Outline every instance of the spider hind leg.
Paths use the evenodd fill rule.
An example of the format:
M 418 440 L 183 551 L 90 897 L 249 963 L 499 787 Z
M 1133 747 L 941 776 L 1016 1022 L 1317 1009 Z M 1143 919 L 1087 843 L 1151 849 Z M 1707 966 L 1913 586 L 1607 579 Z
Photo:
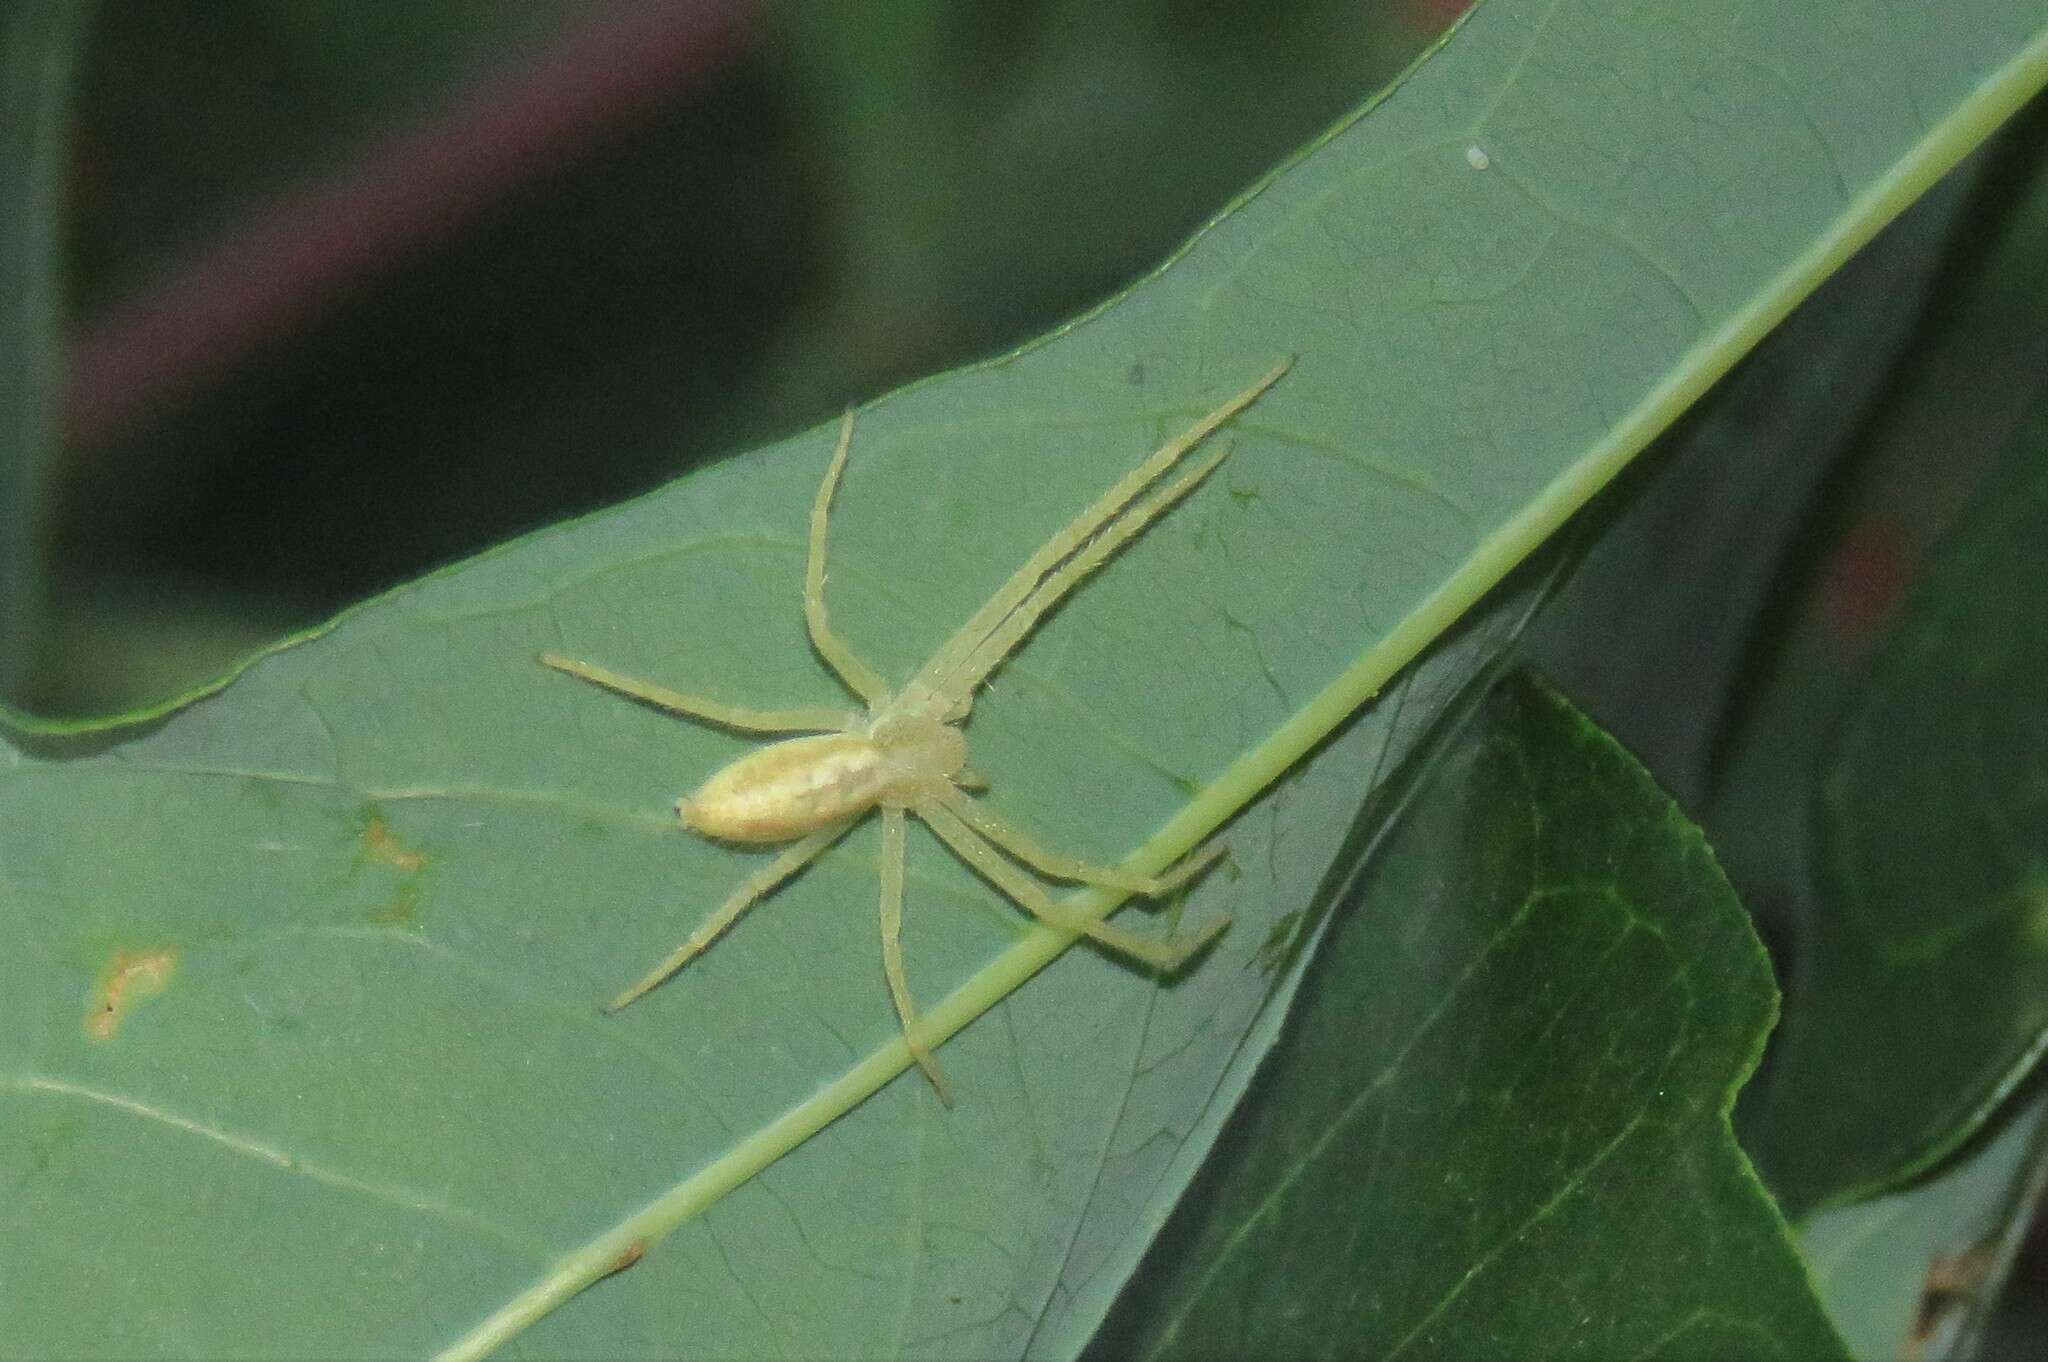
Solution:
M 782 851 L 773 860 L 743 880 L 720 906 L 703 920 L 686 941 L 637 982 L 606 1005 L 606 1013 L 618 1012 L 660 984 L 705 949 L 749 907 L 799 872 L 848 830 L 850 819 L 815 831 Z
M 881 929 L 885 973 L 907 1047 L 944 1105 L 952 1106 L 952 1093 L 932 1052 L 920 1035 L 919 1013 L 909 989 L 901 944 L 905 854 L 905 816 L 901 808 L 882 808 Z
M 959 815 L 935 798 L 919 802 L 915 810 L 951 850 L 995 887 L 1046 924 L 1087 937 L 1116 952 L 1165 974 L 1172 974 L 1202 950 L 1229 924 L 1228 916 L 1219 916 L 1186 939 L 1166 941 L 1135 933 L 1061 904 L 1040 884 L 1010 862 Z M 1221 853 L 1212 851 L 1194 859 L 1205 869 Z

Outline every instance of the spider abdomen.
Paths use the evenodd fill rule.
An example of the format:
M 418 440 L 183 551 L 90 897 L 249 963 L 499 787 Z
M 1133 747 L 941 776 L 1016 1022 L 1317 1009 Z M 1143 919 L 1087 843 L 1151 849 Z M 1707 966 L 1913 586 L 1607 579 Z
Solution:
M 833 733 L 783 740 L 744 757 L 715 772 L 697 791 L 677 802 L 683 824 L 713 838 L 749 843 L 770 843 L 787 841 L 873 807 L 883 794 L 889 771 L 882 750 L 871 738 L 858 733 Z

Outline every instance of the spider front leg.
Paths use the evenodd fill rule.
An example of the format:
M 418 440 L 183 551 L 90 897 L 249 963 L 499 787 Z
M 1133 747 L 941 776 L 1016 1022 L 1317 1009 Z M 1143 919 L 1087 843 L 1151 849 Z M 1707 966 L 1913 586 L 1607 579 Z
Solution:
M 917 813 L 958 856 L 993 885 L 1046 924 L 1086 937 L 1168 975 L 1209 944 L 1229 923 L 1228 917 L 1220 917 L 1183 942 L 1169 943 L 1136 934 L 1062 905 L 1044 887 L 1016 868 L 949 807 L 938 799 L 926 799 L 915 805 Z
M 765 710 L 733 705 L 680 692 L 652 683 L 631 678 L 603 667 L 550 652 L 538 656 L 542 664 L 612 692 L 665 711 L 736 730 L 767 733 L 788 732 L 843 732 L 859 726 L 862 719 L 852 712 L 817 706 Z
M 810 519 L 804 597 L 806 623 L 814 648 L 845 684 L 873 710 L 890 698 L 890 687 L 876 671 L 856 655 L 831 629 L 824 593 L 830 506 L 848 456 L 856 415 L 850 406 L 844 414 L 836 448 L 813 504 Z
M 1203 459 L 1195 469 L 1141 503 L 1138 499 L 1195 448 L 1284 376 L 1294 361 L 1289 357 L 1177 436 L 1162 445 L 1041 546 L 925 664 L 902 691 L 903 702 L 958 722 L 971 710 L 973 692 L 1035 626 L 1080 581 L 1201 482 L 1226 455 L 1227 449 Z

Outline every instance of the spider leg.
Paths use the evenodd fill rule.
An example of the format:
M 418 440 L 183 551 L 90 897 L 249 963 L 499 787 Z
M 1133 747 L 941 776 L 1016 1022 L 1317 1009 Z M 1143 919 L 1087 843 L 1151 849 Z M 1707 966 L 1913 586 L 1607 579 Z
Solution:
M 621 1010 L 666 979 L 704 949 L 755 902 L 806 866 L 852 826 L 851 818 L 815 831 L 782 851 L 775 858 L 742 881 L 720 907 L 703 920 L 684 943 L 633 986 L 621 993 L 606 1006 L 607 1013 Z
M 1042 886 L 1014 866 L 958 816 L 937 799 L 925 799 L 915 806 L 916 812 L 958 856 L 993 885 L 1046 924 L 1077 935 L 1085 935 L 1110 949 L 1170 974 L 1207 945 L 1228 923 L 1229 919 L 1221 916 L 1188 940 L 1177 943 L 1164 942 L 1122 929 L 1059 903 Z
M 918 1033 L 918 1011 L 909 989 L 901 945 L 905 850 L 905 814 L 900 808 L 882 808 L 881 905 L 881 928 L 885 974 L 908 1048 L 944 1105 L 952 1106 L 951 1091 L 931 1051 Z
M 1111 887 L 1154 898 L 1170 893 L 1207 869 L 1225 854 L 1226 848 L 1219 842 L 1189 855 L 1163 877 L 1144 876 L 1093 863 L 1050 850 L 978 802 L 952 789 L 934 796 L 986 841 L 1047 877 Z
M 771 711 L 731 705 L 630 678 L 609 669 L 549 652 L 537 658 L 544 665 L 613 692 L 662 710 L 732 729 L 761 732 L 836 732 L 858 727 L 861 721 L 855 713 L 822 707 L 798 707 Z
M 804 595 L 805 619 L 814 648 L 846 685 L 873 709 L 884 703 L 891 691 L 885 680 L 853 652 L 831 629 L 824 594 L 830 504 L 846 463 L 855 422 L 855 412 L 850 406 L 844 414 L 835 451 L 811 511 Z
M 1228 441 L 1223 441 L 1170 483 L 1128 509 L 1089 540 L 1039 584 L 960 664 L 942 683 L 943 690 L 954 695 L 969 695 L 1017 648 L 1046 612 L 1050 611 L 1088 575 L 1142 532 L 1156 517 L 1198 486 L 1232 452 Z
M 1146 458 L 1037 549 L 976 613 L 937 651 L 905 689 L 905 699 L 929 712 L 965 715 L 972 686 L 960 686 L 956 677 L 961 666 L 1014 611 L 1037 591 L 1043 579 L 1205 438 L 1262 394 L 1292 366 L 1291 356 Z

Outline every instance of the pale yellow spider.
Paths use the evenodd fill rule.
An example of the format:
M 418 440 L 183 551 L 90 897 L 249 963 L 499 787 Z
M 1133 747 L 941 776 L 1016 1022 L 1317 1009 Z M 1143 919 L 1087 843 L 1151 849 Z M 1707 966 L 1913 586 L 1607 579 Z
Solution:
M 885 975 L 911 1053 L 943 1101 L 951 1101 L 945 1080 L 916 1026 L 918 1013 L 907 984 L 900 941 L 907 813 L 914 813 L 969 866 L 1039 919 L 1167 972 L 1207 944 L 1229 921 L 1220 917 L 1179 945 L 1147 938 L 1064 906 L 1009 858 L 1050 878 L 1092 884 L 1150 897 L 1168 893 L 1214 863 L 1224 848 L 1212 845 L 1159 878 L 1136 875 L 1048 850 L 963 792 L 986 784 L 968 769 L 964 723 L 975 692 L 1063 597 L 1211 473 L 1230 452 L 1222 443 L 1164 486 L 1152 487 L 1188 453 L 1282 377 L 1290 358 L 1158 449 L 1038 549 L 900 690 L 893 691 L 829 626 L 824 594 L 828 512 L 850 448 L 855 413 L 849 410 L 811 512 L 803 603 L 810 639 L 818 654 L 867 708 L 865 714 L 820 707 L 760 711 L 689 695 L 557 654 L 542 654 L 543 664 L 651 706 L 726 728 L 765 733 L 805 732 L 737 759 L 676 804 L 683 825 L 716 840 L 753 844 L 794 842 L 748 878 L 668 957 L 608 1005 L 617 1011 L 650 990 L 703 950 L 748 907 L 806 866 L 875 807 L 883 814 L 880 917 Z

